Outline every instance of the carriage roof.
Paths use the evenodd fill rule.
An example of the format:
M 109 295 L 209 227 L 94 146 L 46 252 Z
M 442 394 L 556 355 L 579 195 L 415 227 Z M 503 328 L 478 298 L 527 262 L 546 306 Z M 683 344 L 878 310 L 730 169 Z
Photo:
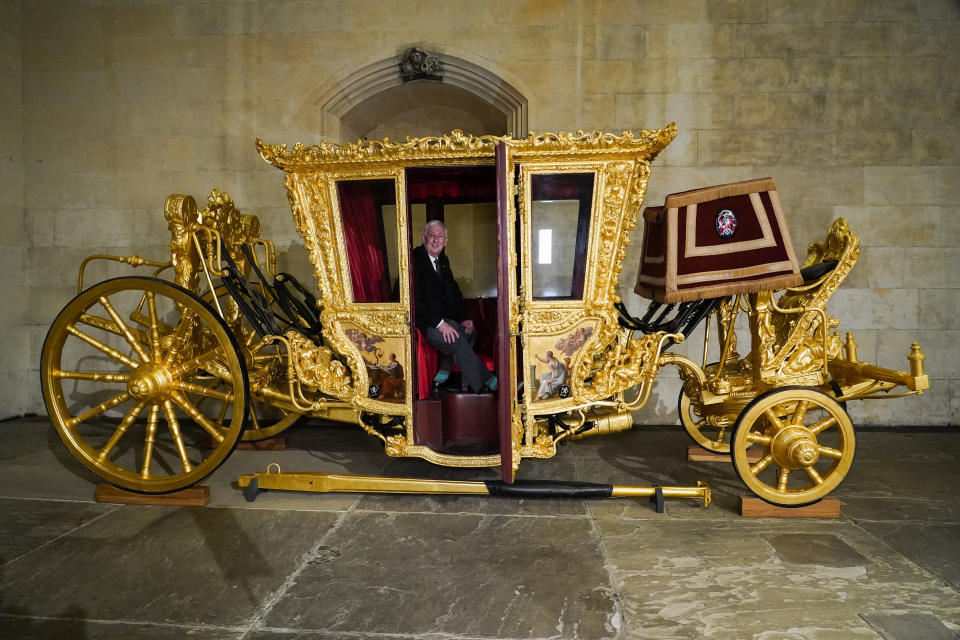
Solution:
M 635 157 L 650 161 L 673 140 L 677 133 L 676 125 L 671 123 L 662 129 L 640 130 L 635 133 L 626 131 L 619 135 L 597 131 L 589 132 L 531 133 L 525 138 L 489 135 L 475 136 L 457 130 L 442 136 L 407 138 L 405 142 L 387 140 L 360 140 L 355 143 L 343 144 L 327 141 L 312 145 L 296 144 L 289 150 L 285 144 L 269 145 L 257 138 L 256 147 L 262 158 L 271 164 L 288 172 L 298 172 L 316 170 L 338 165 L 395 161 L 404 164 L 421 164 L 425 161 L 475 160 L 481 163 L 493 162 L 496 145 L 503 143 L 515 154 L 524 156 L 563 157 L 574 158 L 595 155 Z

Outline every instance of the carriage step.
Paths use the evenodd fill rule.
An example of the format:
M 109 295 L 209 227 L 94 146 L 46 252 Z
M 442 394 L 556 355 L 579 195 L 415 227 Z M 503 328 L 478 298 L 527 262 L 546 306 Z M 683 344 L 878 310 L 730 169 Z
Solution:
M 759 498 L 752 496 L 740 496 L 740 516 L 745 517 L 803 518 L 835 519 L 840 517 L 840 503 L 837 498 L 827 497 L 813 504 L 797 507 L 784 507 L 773 505 Z
M 98 484 L 95 493 L 96 501 L 101 503 L 138 504 L 177 506 L 206 506 L 210 499 L 210 486 L 195 486 L 169 493 L 161 494 L 144 494 L 127 491 L 109 484 Z

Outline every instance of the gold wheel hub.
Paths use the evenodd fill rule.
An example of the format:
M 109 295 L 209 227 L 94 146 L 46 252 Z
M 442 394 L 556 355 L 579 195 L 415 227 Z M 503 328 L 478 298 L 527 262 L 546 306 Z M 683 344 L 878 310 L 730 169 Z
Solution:
M 153 402 L 159 402 L 165 400 L 174 389 L 172 376 L 166 367 L 155 363 L 144 363 L 136 369 L 126 385 L 132 397 L 138 400 Z
M 771 449 L 772 455 L 779 466 L 787 468 L 799 468 L 812 466 L 819 459 L 819 452 L 815 436 L 806 428 L 799 426 L 791 426 L 782 430 L 775 435 Z

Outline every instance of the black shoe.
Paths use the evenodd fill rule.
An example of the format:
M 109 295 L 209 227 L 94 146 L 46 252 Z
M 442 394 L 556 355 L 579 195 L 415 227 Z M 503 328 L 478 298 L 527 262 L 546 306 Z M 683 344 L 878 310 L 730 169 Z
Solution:
M 486 383 L 485 382 L 477 393 L 480 394 L 484 394 L 495 393 L 498 386 L 498 381 L 495 376 L 491 376 Z M 494 388 L 491 388 L 491 383 L 493 384 Z

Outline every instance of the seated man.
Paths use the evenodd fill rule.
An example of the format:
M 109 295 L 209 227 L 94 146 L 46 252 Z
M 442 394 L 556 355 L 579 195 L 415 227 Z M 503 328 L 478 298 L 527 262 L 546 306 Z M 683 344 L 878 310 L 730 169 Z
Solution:
M 423 244 L 413 250 L 413 260 L 416 325 L 429 344 L 446 355 L 433 381 L 436 387 L 448 379 L 453 362 L 457 365 L 473 391 L 479 393 L 497 390 L 497 379 L 472 349 L 476 336 L 472 320 L 466 318 L 465 307 L 461 291 L 453 275 L 444 248 L 447 242 L 447 233 L 444 224 L 435 219 L 425 225 L 422 238 Z

